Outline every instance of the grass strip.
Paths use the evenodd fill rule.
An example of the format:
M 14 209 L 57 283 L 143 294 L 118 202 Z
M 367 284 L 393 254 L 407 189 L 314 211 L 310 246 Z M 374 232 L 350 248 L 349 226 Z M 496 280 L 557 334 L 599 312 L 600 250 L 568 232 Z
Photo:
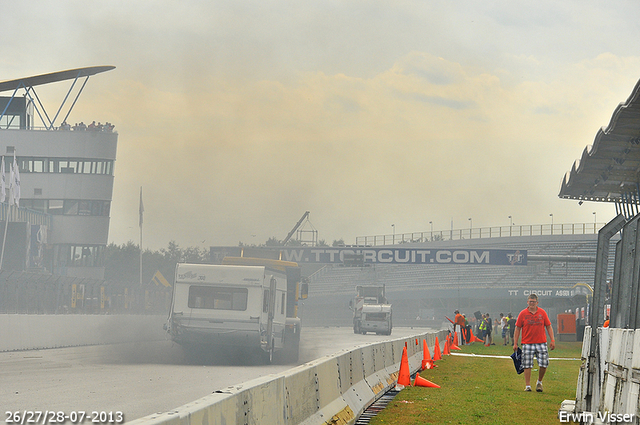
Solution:
M 511 359 L 462 356 L 444 356 L 443 360 L 436 362 L 437 368 L 420 372 L 421 377 L 441 386 L 441 388 L 408 387 L 401 391 L 391 403 L 371 421 L 372 425 L 381 424 L 402 425 L 417 424 L 558 424 L 557 412 L 564 399 L 575 399 L 577 381 L 580 364 L 582 342 L 558 342 L 556 350 L 550 351 L 551 361 L 544 379 L 544 393 L 535 392 L 535 384 L 538 374 L 537 363 L 535 359 L 532 374 L 533 392 L 524 392 L 524 376 L 516 373 Z M 479 343 L 460 347 L 463 353 L 509 356 L 513 351 L 512 347 L 499 345 L 486 347 Z M 579 360 L 553 361 L 553 357 L 572 358 Z

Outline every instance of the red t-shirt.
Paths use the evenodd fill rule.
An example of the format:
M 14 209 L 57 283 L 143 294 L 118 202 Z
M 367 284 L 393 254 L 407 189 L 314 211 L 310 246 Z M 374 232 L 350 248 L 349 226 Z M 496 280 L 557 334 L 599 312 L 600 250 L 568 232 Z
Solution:
M 546 312 L 542 308 L 538 307 L 536 313 L 533 314 L 526 308 L 519 313 L 516 323 L 516 327 L 522 328 L 521 333 L 522 337 L 521 344 L 538 344 L 547 342 L 546 338 L 545 327 L 551 325 L 551 324 Z

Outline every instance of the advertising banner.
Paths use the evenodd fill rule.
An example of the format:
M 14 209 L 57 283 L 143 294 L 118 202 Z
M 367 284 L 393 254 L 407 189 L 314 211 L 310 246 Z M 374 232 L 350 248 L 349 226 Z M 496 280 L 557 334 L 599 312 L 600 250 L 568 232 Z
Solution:
M 383 248 L 365 247 L 310 247 L 290 248 L 253 248 L 256 251 L 267 251 L 271 253 L 270 258 L 296 262 L 300 264 L 342 264 L 355 266 L 369 264 L 401 264 L 424 265 L 430 264 L 445 265 L 491 265 L 520 266 L 527 265 L 527 250 L 481 249 L 465 249 L 461 248 L 449 249 L 405 248 L 387 247 Z M 212 260 L 220 261 L 224 256 L 258 256 L 262 258 L 267 258 L 257 252 L 249 253 L 252 248 L 243 247 L 211 247 Z
M 302 263 L 321 263 L 325 264 L 344 263 L 345 259 L 351 259 L 355 256 L 359 256 L 364 264 L 420 264 L 457 265 L 463 264 L 468 265 L 527 265 L 527 251 L 517 250 L 483 249 L 434 249 L 412 248 L 285 248 L 282 251 L 284 260 Z

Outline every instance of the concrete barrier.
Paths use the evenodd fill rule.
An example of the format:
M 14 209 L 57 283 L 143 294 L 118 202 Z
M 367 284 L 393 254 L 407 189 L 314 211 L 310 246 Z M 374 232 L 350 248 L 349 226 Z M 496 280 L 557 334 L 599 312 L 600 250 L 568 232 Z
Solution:
M 168 412 L 150 415 L 129 423 L 136 425 L 155 425 L 166 424 L 194 425 L 234 423 L 251 424 L 277 423 L 285 425 L 302 424 L 306 425 L 327 424 L 353 424 L 364 410 L 396 384 L 402 353 L 406 343 L 411 373 L 420 369 L 423 353 L 423 340 L 427 340 L 427 345 L 432 353 L 436 335 L 443 342 L 447 330 L 431 333 L 358 347 L 352 350 L 333 354 L 291 369 L 280 374 L 259 378 L 200 399 Z
M 0 314 L 0 328 L 3 336 L 0 340 L 0 351 L 9 351 L 103 344 L 139 341 L 160 340 L 165 338 L 165 333 L 162 328 L 163 324 L 166 320 L 166 316 L 136 315 L 41 315 L 16 314 Z
M 369 400 L 374 400 L 376 396 L 373 390 L 365 379 L 365 374 L 364 365 L 362 361 L 363 355 L 363 348 L 357 348 L 342 355 L 338 363 L 342 384 L 341 389 L 342 397 L 348 405 L 356 418 L 363 412 L 366 407 Z M 347 379 L 342 379 L 343 375 Z

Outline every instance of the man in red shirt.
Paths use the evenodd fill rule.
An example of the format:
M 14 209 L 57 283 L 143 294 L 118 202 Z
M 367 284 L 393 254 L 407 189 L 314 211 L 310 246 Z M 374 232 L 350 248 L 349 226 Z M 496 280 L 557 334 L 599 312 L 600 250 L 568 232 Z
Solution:
M 528 307 L 520 312 L 517 319 L 516 324 L 513 349 L 516 351 L 518 347 L 518 339 L 522 333 L 522 364 L 524 368 L 525 384 L 526 384 L 525 391 L 531 391 L 530 380 L 534 354 L 537 358 L 539 369 L 539 374 L 536 386 L 536 392 L 543 392 L 542 381 L 549 363 L 549 358 L 545 328 L 549 335 L 549 346 L 551 350 L 555 350 L 555 343 L 553 329 L 547 314 L 543 309 L 538 307 L 538 302 L 537 295 L 531 294 L 528 298 Z

